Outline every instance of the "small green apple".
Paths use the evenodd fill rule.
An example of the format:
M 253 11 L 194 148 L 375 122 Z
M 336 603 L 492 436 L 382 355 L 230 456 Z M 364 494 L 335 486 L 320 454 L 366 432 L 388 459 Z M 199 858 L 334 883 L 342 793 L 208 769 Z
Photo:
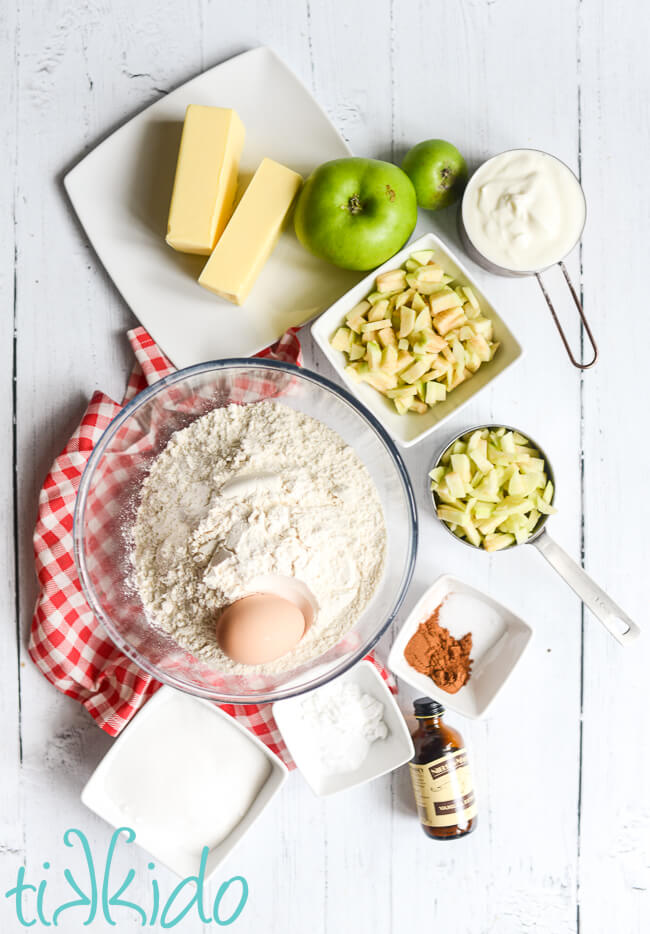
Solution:
M 407 153 L 402 163 L 402 167 L 411 180 L 415 188 L 418 203 L 423 209 L 436 210 L 449 206 L 458 200 L 466 184 L 468 175 L 466 163 L 462 155 L 451 143 L 436 138 L 418 143 Z

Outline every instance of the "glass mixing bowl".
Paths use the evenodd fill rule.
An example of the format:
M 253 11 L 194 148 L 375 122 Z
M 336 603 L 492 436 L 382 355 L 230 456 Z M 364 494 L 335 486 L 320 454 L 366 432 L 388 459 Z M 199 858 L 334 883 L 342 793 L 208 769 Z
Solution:
M 289 697 L 323 685 L 352 666 L 370 650 L 393 621 L 412 577 L 417 544 L 417 515 L 412 488 L 403 461 L 389 436 L 372 414 L 363 410 L 350 394 L 319 375 L 285 363 L 255 359 L 232 359 L 197 365 L 171 374 L 138 395 L 109 425 L 91 455 L 81 480 L 74 517 L 75 560 L 87 601 L 117 647 L 159 681 L 195 695 L 218 702 L 243 703 L 269 702 Z M 355 451 L 370 472 L 381 499 L 388 536 L 386 566 L 382 580 L 371 601 L 349 632 L 325 654 L 288 672 L 264 676 L 227 674 L 196 658 L 147 618 L 132 580 L 131 533 L 138 506 L 140 488 L 152 462 L 175 433 L 209 411 L 231 403 L 252 404 L 270 397 L 321 421 L 339 433 Z

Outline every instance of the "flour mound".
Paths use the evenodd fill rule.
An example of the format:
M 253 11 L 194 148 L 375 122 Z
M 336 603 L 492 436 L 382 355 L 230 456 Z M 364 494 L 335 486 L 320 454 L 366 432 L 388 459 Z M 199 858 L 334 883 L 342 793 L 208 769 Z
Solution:
M 336 433 L 317 420 L 277 402 L 267 401 L 245 406 L 231 405 L 210 412 L 175 434 L 153 464 L 143 486 L 134 531 L 133 559 L 136 585 L 149 618 L 195 656 L 226 672 L 268 674 L 289 670 L 327 651 L 352 627 L 374 594 L 383 573 L 386 550 L 386 532 L 380 499 L 369 473 L 350 446 Z M 246 666 L 231 661 L 216 642 L 215 623 L 221 609 L 250 592 L 251 581 L 268 574 L 298 579 L 308 587 L 316 602 L 313 624 L 294 650 L 270 664 Z

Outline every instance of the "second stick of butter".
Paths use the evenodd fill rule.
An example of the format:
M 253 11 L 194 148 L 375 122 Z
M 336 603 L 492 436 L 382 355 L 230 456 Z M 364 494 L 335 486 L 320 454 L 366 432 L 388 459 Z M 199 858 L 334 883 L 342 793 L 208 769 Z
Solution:
M 276 243 L 294 199 L 302 184 L 302 178 L 298 173 L 266 157 L 261 163 L 199 277 L 199 285 L 240 306 L 244 302 Z

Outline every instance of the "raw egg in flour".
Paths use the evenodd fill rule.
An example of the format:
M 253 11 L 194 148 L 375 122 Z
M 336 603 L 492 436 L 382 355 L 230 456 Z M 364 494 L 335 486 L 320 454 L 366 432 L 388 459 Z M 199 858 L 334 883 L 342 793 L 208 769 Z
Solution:
M 255 665 L 271 662 L 288 653 L 301 639 L 305 630 L 305 618 L 301 610 L 292 602 L 272 594 L 259 593 L 241 598 L 224 610 L 217 623 L 216 633 L 218 642 L 223 652 L 235 662 L 247 665 Z

